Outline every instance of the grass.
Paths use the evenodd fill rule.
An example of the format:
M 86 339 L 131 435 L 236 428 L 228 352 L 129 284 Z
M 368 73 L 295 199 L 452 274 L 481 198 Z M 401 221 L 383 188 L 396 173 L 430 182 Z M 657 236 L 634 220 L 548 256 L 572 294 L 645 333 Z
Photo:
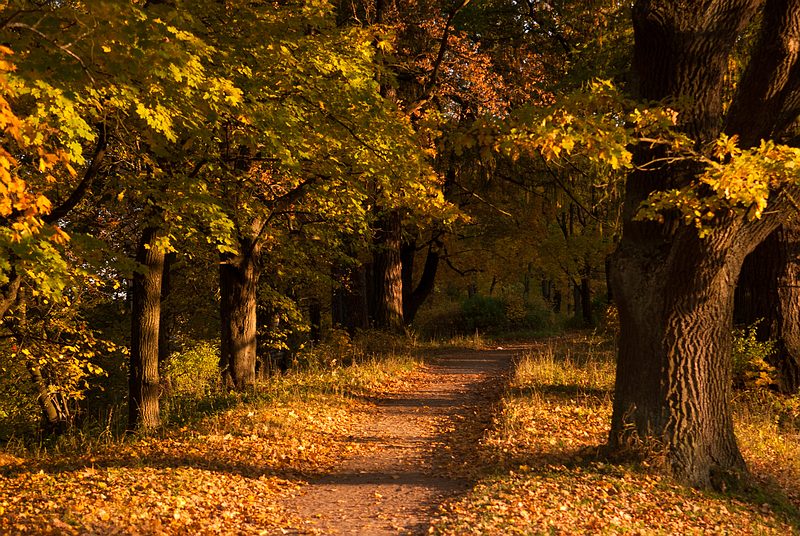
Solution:
M 419 364 L 409 353 L 385 354 L 351 353 L 332 367 L 310 362 L 294 372 L 264 380 L 255 391 L 245 394 L 229 394 L 198 389 L 196 393 L 174 393 L 167 402 L 171 424 L 149 435 L 115 436 L 111 432 L 100 438 L 91 430 L 76 430 L 53 443 L 34 445 L 18 442 L 0 451 L 0 534 L 187 534 L 226 534 L 234 527 L 240 533 L 273 534 L 294 523 L 278 505 L 310 476 L 323 473 L 346 456 L 375 447 L 357 441 L 358 430 L 370 416 L 370 398 L 402 386 L 405 375 Z
M 614 377 L 613 346 L 604 338 L 575 334 L 538 344 L 520 360 L 491 427 L 482 440 L 480 450 L 484 474 L 466 496 L 445 503 L 431 531 L 439 535 L 494 534 L 788 534 L 797 532 L 800 447 L 797 435 L 780 429 L 770 408 L 771 400 L 754 401 L 751 395 L 739 398 L 735 405 L 738 437 L 758 484 L 744 495 L 725 495 L 688 489 L 660 476 L 646 459 L 636 464 L 613 463 L 601 454 L 608 433 Z

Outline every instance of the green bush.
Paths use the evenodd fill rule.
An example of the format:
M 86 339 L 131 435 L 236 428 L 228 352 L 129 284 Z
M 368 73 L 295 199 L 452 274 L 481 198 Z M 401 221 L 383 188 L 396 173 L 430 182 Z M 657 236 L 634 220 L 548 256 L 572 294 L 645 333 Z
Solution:
M 438 299 L 434 303 L 425 305 L 420 311 L 413 324 L 414 331 L 424 339 L 444 339 L 463 336 L 472 336 L 477 332 L 487 334 L 538 332 L 551 328 L 555 323 L 555 314 L 542 299 L 527 301 L 517 294 L 509 294 L 499 298 L 481 295 L 475 295 L 459 302 L 447 299 Z
M 218 383 L 220 375 L 219 368 L 219 351 L 216 343 L 208 341 L 201 341 L 182 351 L 173 353 L 167 361 L 163 370 L 164 382 L 170 395 L 179 395 L 202 396 L 208 393 Z
M 412 325 L 415 332 L 425 339 L 443 339 L 452 337 L 462 333 L 461 318 L 461 306 L 458 301 L 450 299 L 446 296 L 438 297 L 431 303 L 425 303 L 418 313 Z
M 775 344 L 774 340 L 762 341 L 758 340 L 757 336 L 758 326 L 762 319 L 749 326 L 733 330 L 732 361 L 734 385 L 740 388 L 768 387 L 777 383 L 777 370 L 766 360 L 775 350 Z
M 501 330 L 508 325 L 508 320 L 506 316 L 506 310 L 504 302 L 501 299 L 477 294 L 468 298 L 461 303 L 461 324 L 464 332 L 469 333 L 476 331 L 484 332 Z

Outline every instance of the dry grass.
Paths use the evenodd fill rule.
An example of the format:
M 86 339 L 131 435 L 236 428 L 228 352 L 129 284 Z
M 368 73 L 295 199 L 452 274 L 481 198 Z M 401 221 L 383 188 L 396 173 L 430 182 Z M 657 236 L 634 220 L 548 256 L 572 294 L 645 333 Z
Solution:
M 573 335 L 541 343 L 521 359 L 509 388 L 496 415 L 495 423 L 482 442 L 482 456 L 488 471 L 468 495 L 445 505 L 431 532 L 449 535 L 480 534 L 788 534 L 797 532 L 797 511 L 785 498 L 794 496 L 800 463 L 800 444 L 795 436 L 780 432 L 764 411 L 741 399 L 737 406 L 737 428 L 744 451 L 754 472 L 764 485 L 745 496 L 728 496 L 687 489 L 659 476 L 645 461 L 635 465 L 609 462 L 600 452 L 608 433 L 614 377 L 613 348 L 605 339 Z M 766 483 L 772 479 L 781 483 L 783 492 Z

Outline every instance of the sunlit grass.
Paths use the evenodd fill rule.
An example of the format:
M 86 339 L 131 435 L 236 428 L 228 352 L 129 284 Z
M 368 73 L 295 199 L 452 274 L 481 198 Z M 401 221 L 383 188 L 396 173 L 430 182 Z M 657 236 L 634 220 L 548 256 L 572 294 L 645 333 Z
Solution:
M 473 334 L 467 335 L 461 334 L 452 336 L 445 339 L 436 339 L 417 343 L 417 347 L 421 349 L 456 349 L 460 348 L 464 349 L 479 350 L 485 349 L 494 346 L 495 342 L 484 334 L 476 330 Z
M 481 442 L 481 456 L 487 466 L 485 475 L 465 497 L 446 503 L 434 525 L 434 533 L 450 535 L 473 534 L 765 534 L 787 534 L 797 532 L 797 512 L 781 492 L 764 485 L 747 495 L 729 496 L 690 490 L 659 475 L 645 459 L 634 465 L 611 462 L 605 458 L 603 446 L 608 438 L 614 382 L 614 347 L 607 339 L 583 335 L 554 338 L 536 345 L 519 360 L 508 389 L 496 413 L 495 422 Z M 755 407 L 752 400 L 740 399 L 735 406 L 741 443 L 753 471 L 761 478 L 787 470 L 782 479 L 783 491 L 789 493 L 796 487 L 800 449 L 796 434 L 780 431 L 773 417 L 771 424 L 764 404 Z

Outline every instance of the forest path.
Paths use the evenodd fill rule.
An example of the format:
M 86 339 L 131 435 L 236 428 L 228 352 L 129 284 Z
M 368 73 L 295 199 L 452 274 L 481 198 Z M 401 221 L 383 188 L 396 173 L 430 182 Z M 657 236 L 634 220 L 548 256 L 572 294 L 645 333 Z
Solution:
M 287 503 L 287 510 L 301 521 L 289 530 L 288 534 L 356 534 L 360 535 L 425 534 L 438 505 L 446 498 L 467 490 L 470 484 L 470 452 L 474 453 L 486 427 L 491 423 L 491 409 L 502 393 L 514 357 L 522 351 L 523 347 L 505 347 L 497 350 L 452 350 L 436 352 L 419 371 L 415 372 L 409 389 L 374 399 L 374 411 L 356 437 L 355 441 L 371 444 L 370 452 L 349 459 L 331 473 L 315 478 Z

